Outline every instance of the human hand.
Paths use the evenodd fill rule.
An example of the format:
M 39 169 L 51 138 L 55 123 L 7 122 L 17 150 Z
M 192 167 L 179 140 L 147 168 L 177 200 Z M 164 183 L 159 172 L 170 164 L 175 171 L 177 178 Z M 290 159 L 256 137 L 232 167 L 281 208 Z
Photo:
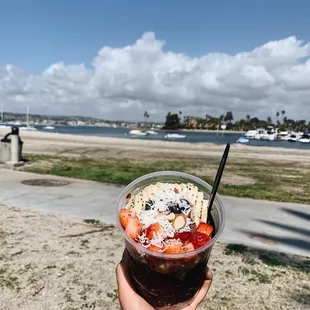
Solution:
M 127 250 L 125 250 L 121 261 L 116 268 L 116 275 L 117 279 L 119 296 L 120 304 L 123 310 L 156 310 L 134 290 L 134 286 L 130 277 L 128 267 L 128 254 Z M 203 284 L 201 288 L 195 298 L 190 305 L 184 308 L 183 310 L 195 310 L 199 304 L 203 301 L 207 294 L 210 288 L 213 279 L 213 275 L 209 268 L 206 268 L 205 273 L 205 279 Z

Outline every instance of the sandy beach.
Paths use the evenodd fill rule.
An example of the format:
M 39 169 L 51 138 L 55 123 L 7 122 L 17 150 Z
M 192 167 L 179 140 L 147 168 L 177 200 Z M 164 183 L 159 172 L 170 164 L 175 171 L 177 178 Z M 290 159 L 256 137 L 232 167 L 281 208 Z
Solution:
M 208 143 L 179 143 L 164 141 L 153 141 L 134 139 L 125 139 L 105 137 L 87 136 L 40 132 L 20 131 L 21 137 L 24 143 L 23 151 L 27 153 L 40 154 L 84 155 L 97 156 L 141 157 L 142 156 L 169 156 L 205 158 L 206 157 L 220 157 L 225 146 Z M 258 159 L 268 161 L 277 161 L 298 162 L 309 165 L 310 161 L 310 150 L 289 149 L 285 148 L 265 147 L 255 147 L 237 144 L 231 146 L 230 158 L 235 159 L 245 159 L 243 160 Z M 0 129 L 0 136 L 3 136 L 9 131 L 6 129 Z
M 0 220 L 2 224 L 0 231 L 0 310 L 55 310 L 106 309 L 113 310 L 120 309 L 115 278 L 115 268 L 121 257 L 124 244 L 119 232 L 112 226 L 87 224 L 83 221 L 50 214 L 27 211 L 7 206 L 0 205 Z M 250 303 L 253 310 L 269 309 L 300 310 L 308 309 L 310 288 L 309 259 L 296 256 L 289 256 L 234 246 L 216 243 L 209 266 L 214 271 L 214 280 L 208 297 L 199 309 L 220 310 L 248 310 Z

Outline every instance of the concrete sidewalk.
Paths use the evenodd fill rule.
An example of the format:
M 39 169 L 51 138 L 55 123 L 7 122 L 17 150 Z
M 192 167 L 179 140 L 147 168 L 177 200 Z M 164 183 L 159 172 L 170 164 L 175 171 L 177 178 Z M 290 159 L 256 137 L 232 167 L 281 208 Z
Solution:
M 3 204 L 20 208 L 64 215 L 70 217 L 97 219 L 107 223 L 115 223 L 116 200 L 123 187 L 82 180 L 64 178 L 0 169 L 0 204 Z M 231 243 L 241 243 L 251 246 L 271 250 L 300 255 L 310 256 L 310 206 L 290 203 L 281 203 L 229 197 L 222 197 L 227 209 L 227 224 L 220 241 Z M 45 179 L 68 180 L 71 184 L 61 187 L 44 187 L 24 185 L 21 181 L 30 179 Z

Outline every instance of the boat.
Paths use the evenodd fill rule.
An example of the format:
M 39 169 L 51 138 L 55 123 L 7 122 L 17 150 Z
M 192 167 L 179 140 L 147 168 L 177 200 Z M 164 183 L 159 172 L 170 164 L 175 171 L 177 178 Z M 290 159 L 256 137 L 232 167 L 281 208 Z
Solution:
M 265 133 L 265 130 L 260 128 L 261 129 L 256 129 L 247 131 L 244 135 L 246 138 L 251 139 L 260 140 L 262 135 Z
M 237 141 L 237 143 L 248 143 L 249 141 L 249 139 L 245 136 L 240 137 Z
M 37 131 L 37 129 L 35 127 L 31 126 L 23 126 L 19 127 L 20 130 L 29 131 Z
M 298 138 L 298 142 L 303 143 L 310 143 L 310 135 L 307 133 L 303 133 L 303 134 L 299 140 Z
M 159 134 L 155 131 L 153 130 L 150 130 L 146 131 L 147 134 L 152 135 L 157 135 Z
M 188 137 L 185 135 L 183 135 L 175 133 L 170 133 L 172 134 L 166 134 L 165 137 L 167 139 L 184 139 Z
M 11 126 L 7 124 L 4 123 L 4 113 L 2 108 L 1 111 L 1 119 L 0 128 L 10 128 Z
M 130 130 L 129 133 L 129 135 L 140 136 L 146 136 L 147 134 L 147 133 L 140 130 Z
M 268 126 L 266 129 L 262 128 L 260 128 L 252 130 L 247 131 L 244 136 L 249 139 L 262 140 L 272 141 L 276 140 L 278 135 L 276 130 L 275 130 L 273 126 Z
M 296 142 L 302 137 L 297 133 L 291 132 L 293 133 L 290 133 L 287 139 L 287 141 L 292 142 Z
M 34 126 L 30 126 L 29 123 L 29 106 L 27 106 L 27 124 L 28 125 L 19 127 L 20 130 L 29 131 L 37 131 L 37 130 Z
M 56 128 L 53 126 L 46 126 L 42 128 L 45 130 L 53 130 Z
M 277 138 L 278 140 L 282 140 L 287 141 L 289 137 L 290 133 L 287 131 L 282 131 L 278 133 Z

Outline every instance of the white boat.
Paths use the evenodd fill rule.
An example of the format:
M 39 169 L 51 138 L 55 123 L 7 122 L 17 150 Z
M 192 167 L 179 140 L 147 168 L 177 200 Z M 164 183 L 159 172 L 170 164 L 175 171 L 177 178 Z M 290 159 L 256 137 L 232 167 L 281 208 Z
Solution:
M 298 142 L 303 143 L 310 143 L 310 135 L 306 133 L 304 133 L 301 137 L 299 140 L 298 138 Z
M 249 139 L 251 139 L 260 140 L 262 135 L 264 134 L 265 130 L 263 129 L 257 129 L 253 130 L 249 130 L 243 135 Z
M 296 142 L 302 137 L 297 133 L 292 132 L 292 134 L 291 132 L 287 139 L 287 141 L 292 142 Z
M 272 126 L 268 126 L 266 129 L 262 128 L 259 128 L 254 130 L 250 130 L 247 132 L 243 135 L 249 139 L 262 140 L 273 141 L 277 139 L 277 132 Z
M 140 131 L 142 130 L 130 130 L 129 133 L 129 135 L 140 136 L 145 136 L 148 134 L 145 132 Z
M 53 130 L 56 128 L 53 126 L 46 126 L 42 128 L 45 130 Z
M 27 124 L 28 125 L 19 127 L 20 130 L 31 131 L 37 131 L 37 130 L 34 126 L 30 126 L 29 123 L 29 106 L 27 106 Z
M 146 131 L 147 134 L 152 135 L 158 135 L 158 133 L 157 132 L 152 130 L 150 130 Z
M 2 108 L 1 110 L 1 119 L 0 128 L 10 128 L 11 126 L 4 123 L 4 113 Z
M 18 128 L 21 130 L 28 131 L 37 131 L 37 129 L 35 127 L 31 126 L 23 126 Z
M 277 138 L 278 140 L 282 140 L 287 141 L 289 137 L 290 133 L 287 131 L 282 131 L 278 133 Z
M 167 139 L 184 139 L 188 136 L 184 135 L 183 135 L 175 133 L 170 133 L 172 134 L 166 134 L 165 137 Z
M 237 141 L 237 143 L 248 143 L 249 141 L 249 139 L 245 136 L 240 137 Z

